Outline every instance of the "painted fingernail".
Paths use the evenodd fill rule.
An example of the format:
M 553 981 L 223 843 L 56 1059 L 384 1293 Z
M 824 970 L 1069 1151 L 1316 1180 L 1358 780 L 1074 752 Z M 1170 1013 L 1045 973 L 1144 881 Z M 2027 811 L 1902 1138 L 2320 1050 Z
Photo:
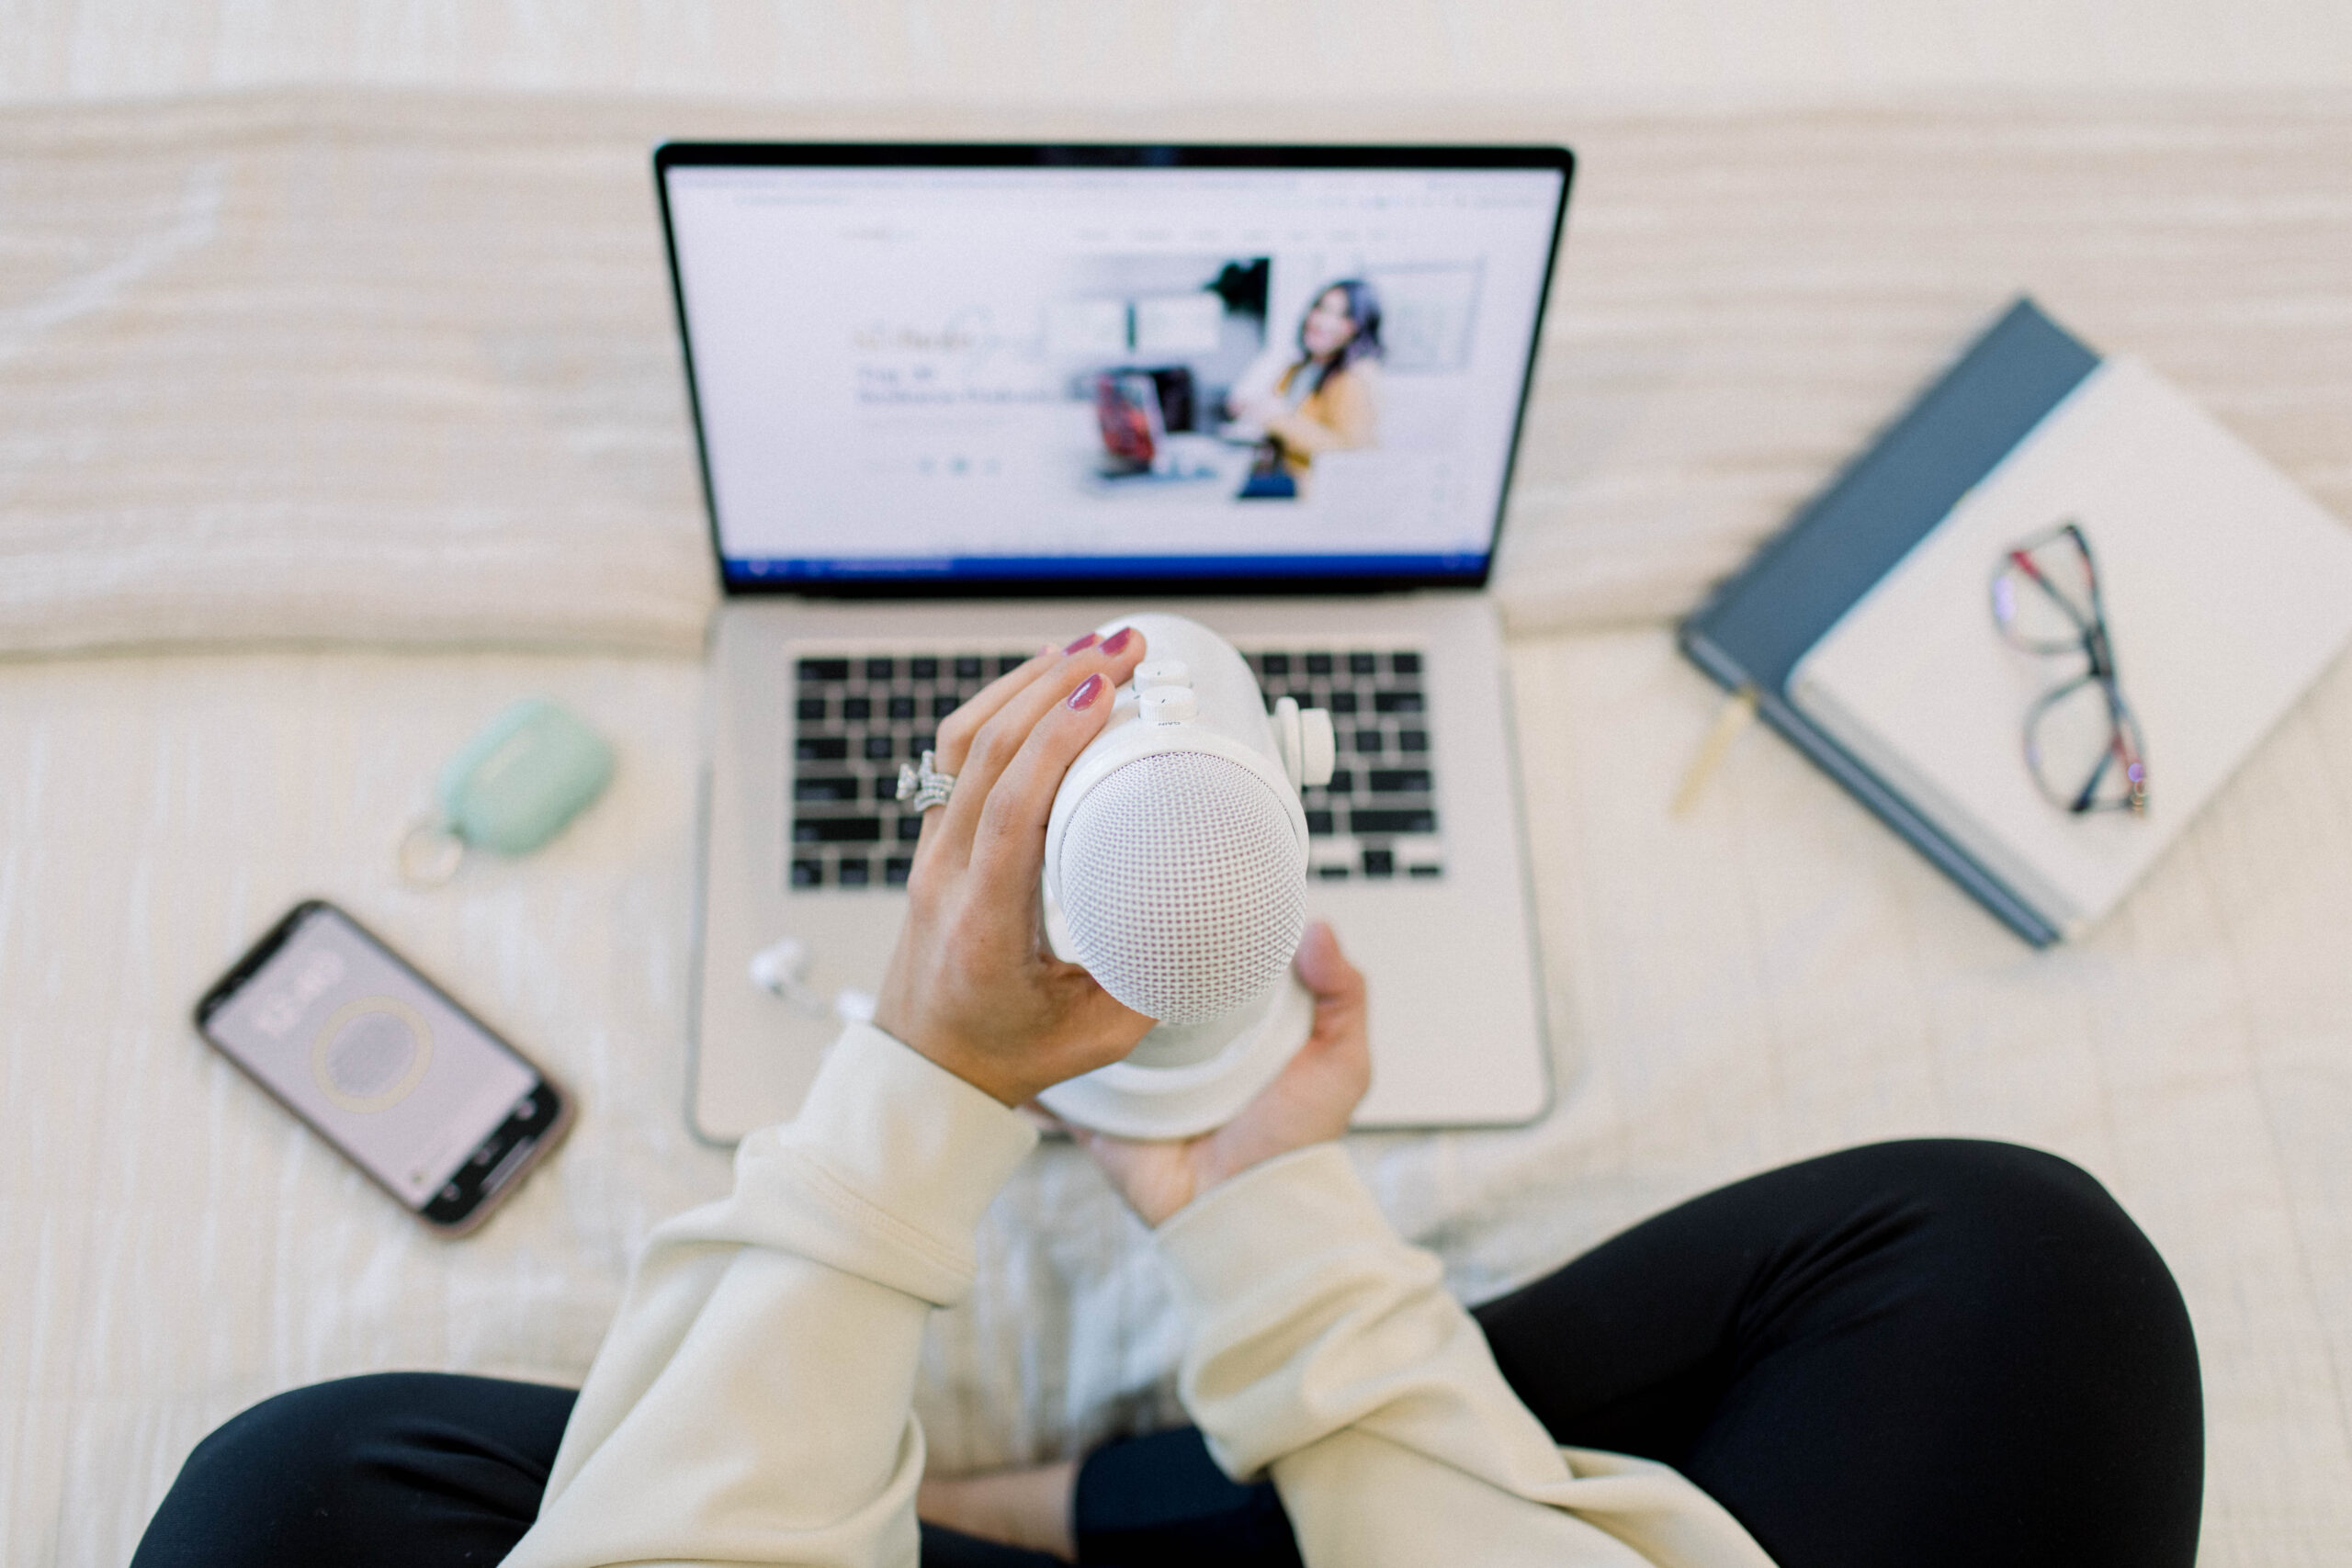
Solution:
M 1104 681 L 1100 673 L 1089 676 L 1071 694 L 1068 700 L 1068 705 L 1073 709 L 1081 710 L 1090 706 L 1100 695 L 1104 688 Z
M 1102 642 L 1101 651 L 1107 656 L 1117 656 L 1133 640 L 1133 628 L 1122 627 Z
M 1072 654 L 1084 649 L 1093 645 L 1099 640 L 1097 635 L 1091 632 L 1067 645 L 1062 651 L 1066 654 Z

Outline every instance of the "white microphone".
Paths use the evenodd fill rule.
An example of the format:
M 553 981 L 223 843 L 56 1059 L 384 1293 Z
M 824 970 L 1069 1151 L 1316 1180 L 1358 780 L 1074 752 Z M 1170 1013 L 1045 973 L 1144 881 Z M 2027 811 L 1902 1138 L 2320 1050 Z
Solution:
M 1329 715 L 1281 698 L 1270 712 L 1245 660 L 1216 633 L 1184 617 L 1148 613 L 1104 623 L 1103 633 L 1131 626 L 1147 638 L 1147 660 L 1117 694 L 1108 725 L 1069 767 L 1048 818 L 1043 882 L 1048 937 L 1057 953 L 1087 968 L 1112 997 L 1159 1023 L 1125 1060 L 1048 1089 L 1039 1099 L 1064 1121 L 1121 1136 L 1177 1139 L 1210 1130 L 1230 1119 L 1278 1074 L 1312 1029 L 1312 998 L 1289 972 L 1304 930 L 1308 835 L 1298 788 L 1329 783 L 1336 750 Z

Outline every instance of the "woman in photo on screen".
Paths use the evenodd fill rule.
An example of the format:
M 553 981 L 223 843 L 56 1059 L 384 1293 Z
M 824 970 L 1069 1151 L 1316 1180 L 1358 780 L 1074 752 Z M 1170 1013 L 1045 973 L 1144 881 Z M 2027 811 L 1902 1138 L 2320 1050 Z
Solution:
M 426 1372 L 387 1372 L 295 1389 L 247 1410 L 198 1445 L 152 1523 L 132 1568 L 584 1568 L 641 1562 L 1051 1568 L 1056 1562 L 1358 1568 L 1510 1563 L 1668 1568 L 2190 1568 L 2196 1553 L 2204 1437 L 2196 1350 L 2182 1301 L 2155 1249 L 2093 1178 L 2056 1156 L 2004 1144 L 1937 1138 L 1852 1148 L 1748 1178 L 1656 1215 L 1475 1311 L 1448 1292 L 1439 1258 L 1396 1235 L 1340 1140 L 1371 1077 L 1366 986 L 1326 926 L 1310 926 L 1295 968 L 1316 998 L 1313 1035 L 1278 1078 L 1227 1126 L 1182 1143 L 1078 1137 L 1148 1230 L 1184 1335 L 1177 1388 L 1193 1426 L 1136 1436 L 1058 1465 L 965 1479 L 931 1476 L 912 1406 L 927 1317 L 971 1289 L 981 1213 L 1039 1141 L 1019 1109 L 1052 1084 L 1121 1058 L 1151 1025 L 1043 945 L 1039 903 L 1046 827 L 1057 788 L 1147 651 L 1141 636 L 1121 633 L 1044 650 L 947 717 L 936 739 L 952 795 L 923 817 L 905 918 L 871 1022 L 844 1029 L 797 1118 L 743 1140 L 733 1193 L 654 1230 L 582 1389 Z
M 1298 332 L 1298 357 L 1280 370 L 1269 385 L 1251 386 L 1247 379 L 1228 396 L 1228 408 L 1235 421 L 1262 430 L 1265 446 L 1242 495 L 1245 500 L 1295 495 L 1305 481 L 1317 454 L 1370 447 L 1376 444 L 1378 418 L 1377 364 L 1383 354 L 1380 302 L 1371 284 L 1355 278 L 1332 282 L 1318 292 L 1303 319 Z

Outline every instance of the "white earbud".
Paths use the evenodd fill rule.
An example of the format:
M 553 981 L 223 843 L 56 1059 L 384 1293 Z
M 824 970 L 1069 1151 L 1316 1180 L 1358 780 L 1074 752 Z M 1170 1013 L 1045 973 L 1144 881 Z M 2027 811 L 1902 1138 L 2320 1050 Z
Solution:
M 839 990 L 829 1004 L 820 992 L 805 984 L 812 955 L 806 942 L 788 935 L 756 953 L 749 962 L 748 972 L 752 984 L 780 998 L 806 1015 L 818 1018 L 831 1014 L 844 1022 L 870 1022 L 876 1001 L 871 994 L 852 988 Z

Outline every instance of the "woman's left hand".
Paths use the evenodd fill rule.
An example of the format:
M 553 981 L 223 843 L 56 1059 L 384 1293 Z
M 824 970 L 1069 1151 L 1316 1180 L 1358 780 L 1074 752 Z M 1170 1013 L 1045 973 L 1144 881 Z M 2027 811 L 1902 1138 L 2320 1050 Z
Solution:
M 1135 1141 L 1073 1127 L 1070 1134 L 1095 1159 L 1145 1224 L 1155 1228 L 1201 1194 L 1245 1169 L 1291 1152 L 1342 1136 L 1371 1080 L 1366 991 L 1363 975 L 1344 956 L 1329 924 L 1310 923 L 1294 963 L 1300 977 L 1316 998 L 1311 1036 L 1277 1077 L 1230 1122 L 1208 1134 L 1182 1141 Z
M 1126 682 L 1146 652 L 1142 634 L 1124 628 L 1101 641 L 1090 635 L 1066 649 L 1048 649 L 989 685 L 941 723 L 934 765 L 956 777 L 948 803 L 926 813 L 909 882 L 909 909 L 878 995 L 874 1022 L 908 1045 L 1008 1105 L 1024 1104 L 1046 1088 L 1124 1057 L 1154 1022 L 1117 1002 L 1080 966 L 1055 958 L 1045 943 L 1041 888 L 1046 828 L 1055 796 L 1069 764 L 1107 723 L 1115 687 Z

